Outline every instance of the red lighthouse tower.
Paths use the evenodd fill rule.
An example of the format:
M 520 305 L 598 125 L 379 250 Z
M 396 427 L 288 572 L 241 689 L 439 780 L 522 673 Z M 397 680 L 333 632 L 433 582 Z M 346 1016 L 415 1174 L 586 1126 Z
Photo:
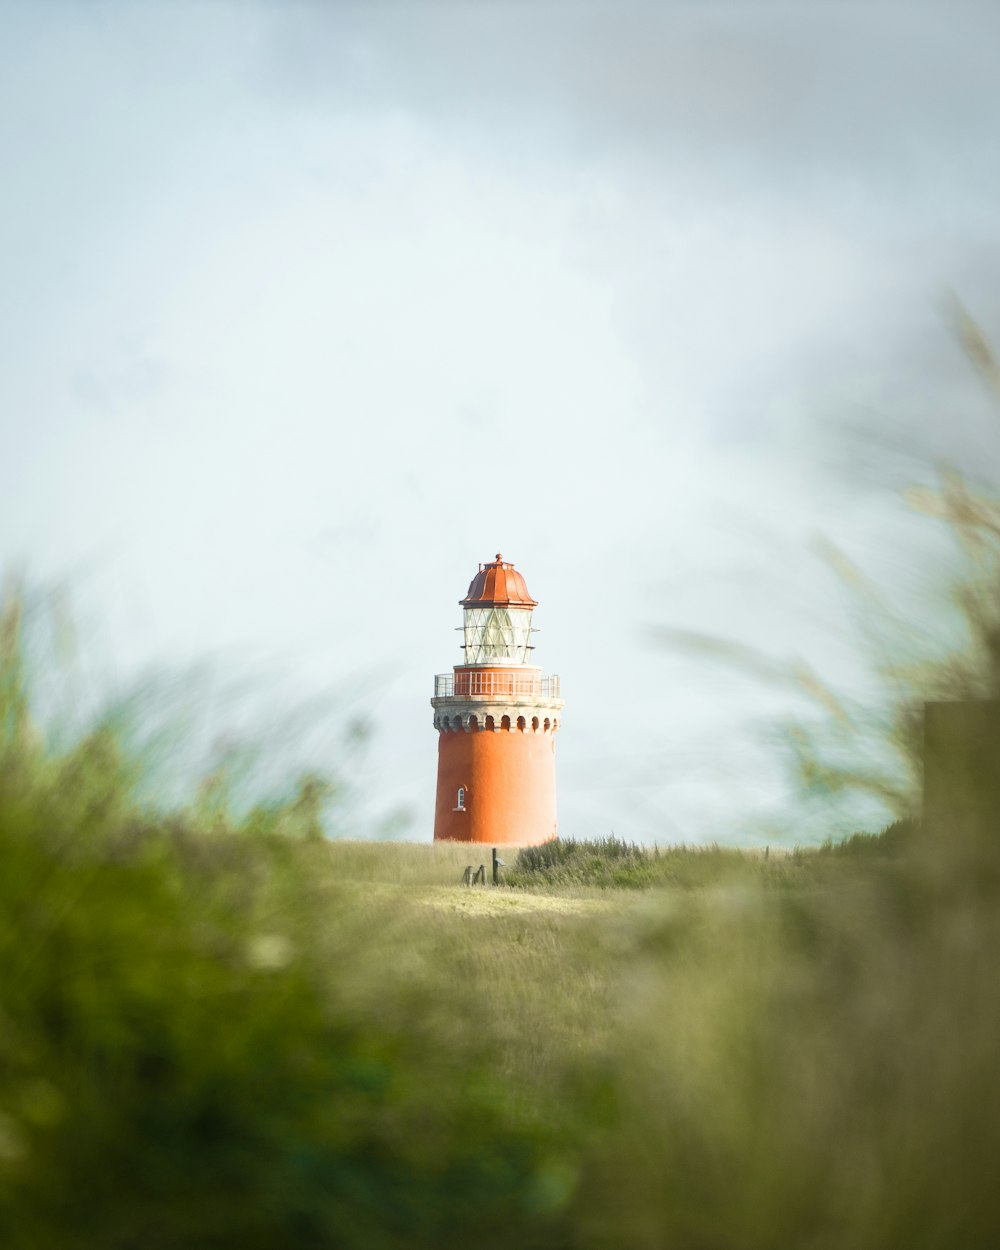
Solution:
M 533 846 L 557 836 L 554 740 L 564 702 L 559 698 L 559 677 L 542 675 L 540 668 L 529 663 L 532 609 L 536 606 L 520 573 L 498 553 L 494 562 L 481 566 L 461 604 L 464 609 L 464 663 L 435 678 L 434 724 L 440 735 L 434 839 L 479 843 Z

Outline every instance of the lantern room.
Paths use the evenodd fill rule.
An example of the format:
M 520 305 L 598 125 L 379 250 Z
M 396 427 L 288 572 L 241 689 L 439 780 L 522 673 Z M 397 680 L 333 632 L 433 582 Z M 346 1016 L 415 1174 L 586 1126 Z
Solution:
M 526 665 L 531 649 L 532 611 L 536 604 L 529 594 L 523 576 L 497 552 L 494 562 L 480 566 L 461 605 L 464 609 L 463 635 L 464 665 Z

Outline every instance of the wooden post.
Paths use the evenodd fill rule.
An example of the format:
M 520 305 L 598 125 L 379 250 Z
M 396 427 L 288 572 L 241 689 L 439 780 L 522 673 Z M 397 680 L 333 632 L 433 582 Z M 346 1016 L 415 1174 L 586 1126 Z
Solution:
M 931 837 L 949 843 L 965 840 L 995 839 L 1000 811 L 1000 701 L 928 702 L 924 704 L 924 826 Z

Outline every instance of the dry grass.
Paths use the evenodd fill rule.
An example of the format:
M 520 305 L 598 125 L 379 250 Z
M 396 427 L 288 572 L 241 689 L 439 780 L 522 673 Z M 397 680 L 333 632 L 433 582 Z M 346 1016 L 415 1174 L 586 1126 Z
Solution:
M 475 848 L 447 842 L 432 843 L 380 842 L 353 840 L 334 840 L 326 845 L 332 872 L 345 880 L 406 886 L 459 884 L 466 866 L 477 854 L 476 865 L 484 859 L 489 860 L 490 848 Z

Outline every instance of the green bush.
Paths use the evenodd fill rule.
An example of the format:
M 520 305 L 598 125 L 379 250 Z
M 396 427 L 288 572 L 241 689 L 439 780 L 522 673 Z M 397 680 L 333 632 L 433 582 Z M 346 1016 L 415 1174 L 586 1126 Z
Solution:
M 568 885 L 626 888 L 641 888 L 655 882 L 654 852 L 612 836 L 593 840 L 554 839 L 540 845 L 519 850 L 515 863 L 505 876 L 505 882 L 511 886 Z

